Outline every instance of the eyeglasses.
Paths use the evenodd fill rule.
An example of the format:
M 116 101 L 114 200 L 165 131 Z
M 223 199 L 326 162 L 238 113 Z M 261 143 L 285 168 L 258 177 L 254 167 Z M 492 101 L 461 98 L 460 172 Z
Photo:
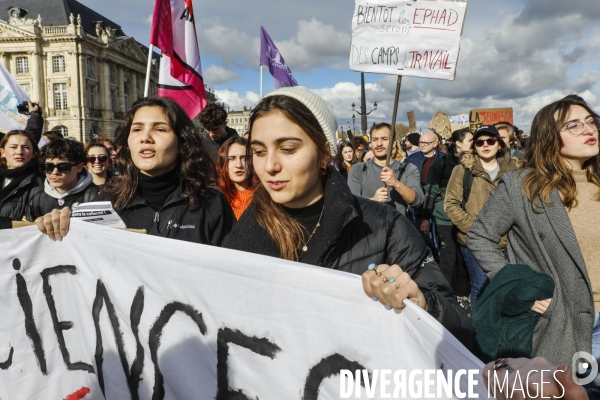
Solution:
M 498 141 L 498 139 L 490 138 L 488 139 L 480 139 L 475 142 L 475 146 L 479 147 L 483 147 L 483 145 L 487 143 L 489 145 L 487 146 L 492 146 L 496 144 Z
M 598 131 L 600 124 L 600 118 L 595 117 L 589 120 L 584 123 L 582 122 L 569 122 L 563 126 L 563 130 L 567 130 L 570 133 L 575 136 L 580 136 L 584 132 L 586 124 L 590 126 L 593 131 Z
M 430 145 L 436 142 L 437 141 L 427 142 L 421 142 L 420 140 L 419 145 L 421 146 L 425 146 Z
M 64 163 L 55 164 L 51 163 L 43 163 L 39 165 L 39 168 L 42 173 L 50 174 L 51 173 L 56 169 L 57 169 L 59 173 L 68 173 L 71 171 L 72 167 L 77 165 L 78 164 Z
M 492 146 L 496 144 L 497 143 L 497 139 L 493 138 L 490 138 L 486 139 L 481 139 L 476 141 L 475 144 L 478 147 L 483 147 L 486 142 L 489 146 Z
M 93 164 L 96 160 L 97 159 L 102 163 L 106 162 L 108 160 L 108 156 L 106 155 L 102 155 L 98 156 L 88 156 L 87 159 L 88 162 Z

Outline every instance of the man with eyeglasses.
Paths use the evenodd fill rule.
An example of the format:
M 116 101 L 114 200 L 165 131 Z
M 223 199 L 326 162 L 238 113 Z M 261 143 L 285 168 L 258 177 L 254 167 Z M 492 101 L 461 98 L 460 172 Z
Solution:
M 207 105 L 202 111 L 199 116 L 199 120 L 209 137 L 203 137 L 207 150 L 215 164 L 217 163 L 217 154 L 222 144 L 230 138 L 235 136 L 239 136 L 238 132 L 234 129 L 227 126 L 227 111 L 223 105 L 217 103 L 213 103 Z
M 44 190 L 38 192 L 32 196 L 26 210 L 26 219 L 32 223 L 37 218 L 50 212 L 54 209 L 61 209 L 68 206 L 72 208 L 80 203 L 93 201 L 96 197 L 99 190 L 98 186 L 94 185 L 92 176 L 85 167 L 86 155 L 83 145 L 77 141 L 65 139 L 58 139 L 50 142 L 40 150 L 40 159 L 44 161 L 39 165 L 40 172 L 45 174 Z
M 420 174 L 420 179 L 422 187 L 426 184 L 429 170 L 437 158 L 441 158 L 445 153 L 438 151 L 439 139 L 437 135 L 431 131 L 427 131 L 422 133 L 419 139 L 419 151 L 408 156 L 404 161 L 405 164 L 412 164 L 417 167 Z M 433 232 L 435 228 L 432 219 L 423 218 L 423 208 L 421 206 L 412 209 L 415 225 L 420 232 L 427 245 L 432 251 L 437 260 L 438 255 L 435 237 Z

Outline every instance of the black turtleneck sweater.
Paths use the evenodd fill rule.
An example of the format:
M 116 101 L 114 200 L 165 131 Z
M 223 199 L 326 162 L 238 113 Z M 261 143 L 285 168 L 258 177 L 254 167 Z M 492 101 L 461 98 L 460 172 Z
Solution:
M 179 187 L 179 178 L 177 168 L 163 175 L 157 177 L 153 177 L 143 174 L 140 172 L 138 176 L 138 189 L 142 198 L 146 199 L 146 203 L 156 211 L 159 211 L 165 204 L 170 194 Z
M 315 203 L 306 207 L 300 208 L 294 208 L 282 207 L 284 211 L 303 226 L 305 230 L 304 234 L 304 238 L 308 251 L 304 252 L 301 248 L 305 245 L 302 243 L 299 253 L 299 261 L 308 264 L 317 265 L 320 258 L 327 249 L 325 245 L 323 224 L 326 216 L 321 217 L 321 226 L 317 228 L 313 237 L 306 243 L 317 224 L 323 210 L 325 200 L 324 196 Z

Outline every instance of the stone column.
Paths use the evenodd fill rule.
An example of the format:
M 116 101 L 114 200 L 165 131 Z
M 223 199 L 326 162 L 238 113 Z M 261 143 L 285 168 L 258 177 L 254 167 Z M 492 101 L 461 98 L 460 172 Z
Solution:
M 0 52 L 0 62 L 4 68 L 5 67 L 8 71 L 9 69 L 9 67 L 7 57 L 7 53 L 5 52 Z
M 122 68 L 118 68 L 117 71 L 118 88 L 118 92 L 116 102 L 117 100 L 117 105 L 116 110 L 122 112 L 126 112 L 125 108 L 124 93 L 124 73 Z
M 101 69 L 101 75 L 99 81 L 100 89 L 99 87 L 100 104 L 100 108 L 102 111 L 104 121 L 105 120 L 113 120 L 113 112 L 110 105 L 110 80 L 109 63 L 107 59 L 103 59 L 103 65 Z
M 36 101 L 40 100 L 41 93 L 40 82 L 41 78 L 40 73 L 40 53 L 37 51 L 28 52 L 31 56 L 32 64 L 31 68 L 32 84 L 31 100 Z

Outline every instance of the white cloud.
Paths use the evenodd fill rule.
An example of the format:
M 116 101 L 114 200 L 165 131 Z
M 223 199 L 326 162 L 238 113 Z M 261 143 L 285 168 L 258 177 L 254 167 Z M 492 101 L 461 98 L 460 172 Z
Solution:
M 210 86 L 227 83 L 241 78 L 241 76 L 237 73 L 220 66 L 211 65 L 203 72 L 204 76 L 204 81 Z
M 339 67 L 343 58 L 347 58 L 350 41 L 350 34 L 336 31 L 334 27 L 314 18 L 309 21 L 298 21 L 298 31 L 295 37 L 287 40 L 278 40 L 278 38 L 271 37 L 288 65 L 293 72 L 300 71 L 309 72 L 334 62 Z M 224 26 L 219 19 L 201 20 L 199 32 L 202 55 L 212 57 L 220 57 L 224 67 L 258 68 L 259 64 L 260 42 L 259 36 L 253 37 L 230 26 Z
M 260 98 L 258 94 L 250 91 L 246 92 L 244 96 L 242 96 L 237 92 L 231 90 L 225 89 L 227 90 L 215 90 L 215 94 L 220 102 L 223 102 L 228 107 L 233 110 L 241 110 L 245 107 L 254 107 L 258 102 Z

